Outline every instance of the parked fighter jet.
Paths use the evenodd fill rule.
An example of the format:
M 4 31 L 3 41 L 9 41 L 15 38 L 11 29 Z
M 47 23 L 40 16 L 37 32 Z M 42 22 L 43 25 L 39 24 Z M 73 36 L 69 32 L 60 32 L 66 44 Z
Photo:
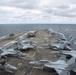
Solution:
M 64 40 L 59 40 L 56 42 L 52 44 L 51 43 L 47 44 L 43 44 L 43 47 L 46 47 L 51 48 L 55 50 L 60 50 L 67 49 L 71 50 L 71 46 L 73 45 L 75 38 L 71 38 L 70 41 Z
M 37 44 L 37 42 L 28 40 L 26 39 L 20 38 L 18 38 L 15 40 L 19 43 L 24 44 L 22 43 L 29 44 Z
M 45 60 L 41 60 L 39 61 L 35 61 L 31 62 L 33 61 L 29 62 L 29 63 L 33 65 L 40 66 L 44 66 L 44 64 L 45 64 L 49 63 L 47 64 L 52 63 L 50 62 L 52 61 Z M 66 56 L 64 55 L 62 55 L 57 62 L 52 62 L 54 64 L 55 63 L 60 64 L 61 61 L 62 63 L 61 64 L 67 63 L 64 61 L 66 60 Z
M 37 43 L 35 42 L 34 42 L 27 40 L 23 40 L 19 38 L 20 39 L 17 39 L 18 44 L 17 49 L 21 50 L 34 49 L 35 49 Z
M 63 70 L 67 71 L 67 73 L 65 72 L 63 73 L 63 75 L 70 75 L 70 72 L 68 72 L 68 71 L 73 71 L 76 72 L 76 62 L 75 62 L 75 58 L 71 58 L 67 63 L 63 61 L 61 62 L 61 61 L 57 61 L 57 62 L 55 62 L 55 63 L 51 62 L 49 64 L 48 63 L 43 66 L 49 67 L 48 68 L 52 68 L 55 69 L 59 75 L 62 75 L 61 73 L 63 72 Z M 59 62 L 60 64 L 58 64 Z M 69 74 L 66 74 L 69 73 Z
M 17 68 L 14 66 L 7 63 L 6 63 L 5 59 L 1 59 L 0 62 L 0 69 L 2 69 L 8 72 L 13 73 L 17 71 Z
M 15 56 L 22 57 L 28 54 L 25 54 L 19 51 L 15 51 L 14 49 L 6 49 L 4 45 L 0 50 L 0 57 L 6 56 L 10 55 L 8 56 Z
M 59 75 L 66 75 L 70 75 L 69 71 L 71 70 L 75 71 L 76 70 L 74 66 L 76 65 L 75 62 L 75 58 L 71 58 L 68 62 L 65 62 L 66 56 L 62 55 L 58 61 L 54 62 L 53 62 L 46 60 L 36 61 L 30 62 L 28 63 L 36 66 L 41 66 L 49 68 L 52 68 L 56 70 Z M 67 73 L 68 73 L 69 74 L 67 74 Z
M 73 37 L 70 33 L 66 32 L 64 34 L 66 38 L 66 40 L 71 41 L 69 40 L 73 38 Z
M 76 51 L 74 50 L 69 51 L 61 50 L 59 51 L 52 51 L 49 53 L 55 53 L 62 54 L 69 55 L 75 58 L 76 58 Z
M 35 47 L 35 46 L 28 44 L 18 44 L 18 45 L 17 49 L 22 50 L 34 49 Z
M 48 32 L 51 34 L 52 34 L 62 40 L 66 40 L 66 38 L 64 34 L 60 32 L 57 32 L 50 28 L 49 30 L 48 28 Z
M 52 29 L 48 29 L 48 32 L 52 34 L 55 34 L 53 35 L 59 38 L 58 40 L 67 41 L 68 41 L 68 44 L 71 39 L 73 42 L 74 39 L 72 35 L 69 34 L 71 33 L 64 32 L 66 33 L 57 32 Z
M 47 44 L 43 44 L 42 46 L 47 48 L 51 48 L 55 50 L 61 50 L 66 49 L 70 50 L 71 49 L 69 45 L 68 47 L 68 43 L 66 42 L 62 43 L 57 43 L 49 44 L 51 43 Z

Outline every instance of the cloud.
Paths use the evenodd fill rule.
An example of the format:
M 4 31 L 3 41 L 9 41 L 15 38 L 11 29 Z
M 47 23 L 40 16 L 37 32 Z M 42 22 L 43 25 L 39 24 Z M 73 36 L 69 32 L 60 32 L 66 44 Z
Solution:
M 67 12 L 54 12 L 54 15 L 57 16 L 63 17 L 70 18 L 76 17 L 76 14 L 74 14 Z
M 65 10 L 63 9 L 69 9 L 71 7 L 68 5 L 60 5 L 56 8 L 61 9 Z
M 1 5 L 10 6 L 14 7 L 23 8 L 32 9 L 36 8 L 38 4 L 38 0 L 1 0 L 0 6 Z
M 60 22 L 60 23 L 64 21 L 65 22 L 70 22 L 71 19 L 71 22 L 75 22 L 76 16 L 76 0 L 65 0 L 67 1 L 61 0 L 1 0 L 0 3 L 0 22 L 6 23 L 7 21 L 7 23 L 12 22 L 17 23 L 15 22 L 19 23 L 18 22 L 24 23 L 23 22 L 27 23 L 26 22 L 30 23 L 35 22 L 39 23 L 37 22 L 44 22 L 48 23 L 55 22 Z
M 71 18 L 76 17 L 76 5 L 61 5 L 56 7 L 50 8 L 52 7 L 47 7 L 46 9 L 46 6 L 44 10 L 43 8 L 43 12 L 45 12 L 47 14 L 55 16 L 63 17 L 64 19 L 64 17 L 69 18 Z

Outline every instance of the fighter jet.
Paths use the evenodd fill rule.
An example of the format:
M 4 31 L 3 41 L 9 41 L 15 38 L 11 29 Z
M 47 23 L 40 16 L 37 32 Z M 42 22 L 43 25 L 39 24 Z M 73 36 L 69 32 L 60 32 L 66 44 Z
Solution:
M 21 38 L 17 38 L 16 41 L 19 43 L 24 44 L 22 43 L 29 44 L 39 44 L 35 41 L 31 41 L 26 39 Z
M 61 64 L 67 63 L 64 61 L 66 60 L 66 56 L 64 55 L 62 55 L 57 62 L 52 62 L 48 60 L 44 60 L 34 61 L 29 62 L 29 64 L 35 65 L 38 66 L 44 66 L 44 64 L 49 64 L 50 63 L 55 64 L 53 63 L 60 64 L 61 61 L 62 63 Z
M 76 58 L 76 51 L 74 50 L 69 51 L 63 50 L 59 50 L 61 51 L 52 51 L 49 53 L 54 53 L 63 54 L 68 56 L 72 56 L 72 57 Z
M 51 48 L 55 50 L 61 50 L 66 49 L 71 50 L 71 47 L 74 43 L 75 38 L 71 38 L 70 41 L 64 40 L 59 40 L 53 43 L 43 44 L 42 46 L 44 47 Z
M 0 60 L 0 69 L 3 69 L 2 72 L 3 70 L 8 72 L 13 73 L 17 71 L 17 68 L 14 66 L 10 64 L 6 63 L 4 59 Z
M 62 43 L 64 44 L 57 43 L 59 44 L 52 44 L 51 47 L 52 48 L 55 50 L 59 50 L 62 49 L 60 50 L 67 49 L 71 49 L 68 45 L 68 43 L 66 42 Z
M 0 57 L 7 56 L 11 56 L 24 57 L 26 55 L 28 54 L 25 54 L 19 51 L 15 51 L 15 50 L 11 48 L 12 49 L 6 49 L 4 45 L 0 50 Z
M 50 48 L 54 50 L 61 50 L 65 49 L 63 50 L 67 49 L 70 50 L 71 49 L 70 46 L 69 47 L 67 42 L 63 42 L 61 43 L 57 43 L 49 44 L 51 43 L 47 44 L 43 44 L 42 46 L 46 48 Z
M 37 43 L 32 41 L 27 40 L 17 39 L 18 41 L 17 40 L 18 44 L 17 49 L 22 50 L 35 49 Z
M 37 61 L 29 62 L 29 64 L 37 66 L 41 66 L 49 68 L 51 68 L 55 69 L 58 74 L 60 75 L 70 75 L 70 73 L 69 73 L 71 69 L 72 70 L 75 71 L 76 70 L 75 67 L 74 67 L 76 64 L 74 65 L 75 61 L 75 58 L 71 58 L 68 62 L 65 62 L 66 58 L 66 56 L 62 55 L 58 61 L 54 62 L 49 61 L 47 60 L 43 60 Z M 64 71 L 64 72 L 63 73 L 63 71 Z M 67 73 L 68 73 L 68 74 L 67 74 Z
M 35 49 L 35 46 L 33 45 L 21 43 L 23 44 L 20 44 L 18 43 L 17 49 L 25 51 L 25 50 L 34 49 Z
M 66 40 L 71 41 L 69 40 L 73 38 L 73 37 L 70 33 L 66 32 L 64 34 L 66 38 Z
M 67 73 L 69 73 L 70 74 L 70 71 L 73 71 L 76 72 L 76 62 L 75 62 L 75 58 L 72 58 L 68 62 L 64 62 L 64 61 L 61 62 L 61 61 L 57 61 L 56 63 L 50 62 L 49 64 L 48 63 L 43 66 L 49 67 L 48 68 L 52 68 L 56 70 L 56 72 L 60 75 L 62 75 L 61 73 L 63 72 L 63 70 L 67 71 L 67 73 L 64 72 L 63 75 L 68 75 Z M 59 64 L 60 63 L 60 64 Z M 69 71 L 69 72 L 68 72 Z
M 48 32 L 56 37 L 58 37 L 58 39 L 65 40 L 66 40 L 66 38 L 64 34 L 60 32 L 55 31 L 51 28 L 47 30 L 49 31 Z
M 62 40 L 64 42 L 67 41 L 69 43 L 69 41 L 71 41 L 72 40 L 73 43 L 75 38 L 73 38 L 73 36 L 69 33 L 66 32 L 65 33 L 58 32 L 53 30 L 53 29 L 48 29 L 48 31 L 50 34 L 54 34 L 54 36 L 58 37 L 58 40 Z M 71 42 L 70 43 L 71 43 Z

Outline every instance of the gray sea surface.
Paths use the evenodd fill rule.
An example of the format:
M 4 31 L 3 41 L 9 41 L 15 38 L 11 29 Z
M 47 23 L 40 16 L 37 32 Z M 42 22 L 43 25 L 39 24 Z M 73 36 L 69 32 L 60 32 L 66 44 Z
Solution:
M 9 35 L 7 34 L 13 33 L 18 34 L 16 33 L 25 32 L 32 31 L 42 29 L 47 29 L 51 28 L 55 30 L 55 31 L 66 32 L 67 31 L 73 35 L 76 35 L 76 24 L 0 24 L 0 36 Z

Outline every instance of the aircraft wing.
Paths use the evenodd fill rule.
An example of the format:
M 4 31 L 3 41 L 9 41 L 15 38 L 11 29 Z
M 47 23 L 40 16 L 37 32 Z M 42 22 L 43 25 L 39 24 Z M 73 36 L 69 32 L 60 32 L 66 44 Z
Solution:
M 75 53 L 71 53 L 70 55 L 76 58 L 76 54 Z
M 22 47 L 26 49 L 28 48 L 32 48 L 34 47 L 30 45 L 26 45 Z
M 12 52 L 4 52 L 0 54 L 1 56 L 10 55 L 16 54 Z
M 47 66 L 46 67 L 55 69 L 58 74 L 60 75 L 64 75 L 65 72 L 62 71 L 66 71 L 64 67 L 63 66 L 55 65 L 50 65 L 46 64 L 43 66 Z M 66 75 L 67 75 L 67 74 L 66 73 Z
M 66 64 L 66 55 L 61 55 L 61 56 L 57 62 L 58 63 Z
M 54 44 L 51 46 L 59 48 L 61 44 Z
M 58 75 L 70 75 L 70 71 L 64 70 Z
M 8 54 L 7 52 L 4 52 L 0 54 L 0 56 L 4 56 Z
M 63 67 L 64 66 L 54 65 L 50 65 L 46 64 L 43 66 L 47 66 L 46 67 L 55 69 L 56 72 L 60 75 L 70 75 L 70 72 Z
M 62 71 L 63 70 L 56 68 L 55 68 L 56 71 L 59 75 Z
M 49 68 L 55 68 L 53 69 L 57 68 L 61 69 L 65 69 L 64 66 L 56 65 L 57 64 L 52 65 L 48 64 L 45 64 L 43 65 Z
M 61 70 L 57 68 L 55 68 L 56 72 L 60 75 L 70 75 L 70 72 L 66 70 Z

